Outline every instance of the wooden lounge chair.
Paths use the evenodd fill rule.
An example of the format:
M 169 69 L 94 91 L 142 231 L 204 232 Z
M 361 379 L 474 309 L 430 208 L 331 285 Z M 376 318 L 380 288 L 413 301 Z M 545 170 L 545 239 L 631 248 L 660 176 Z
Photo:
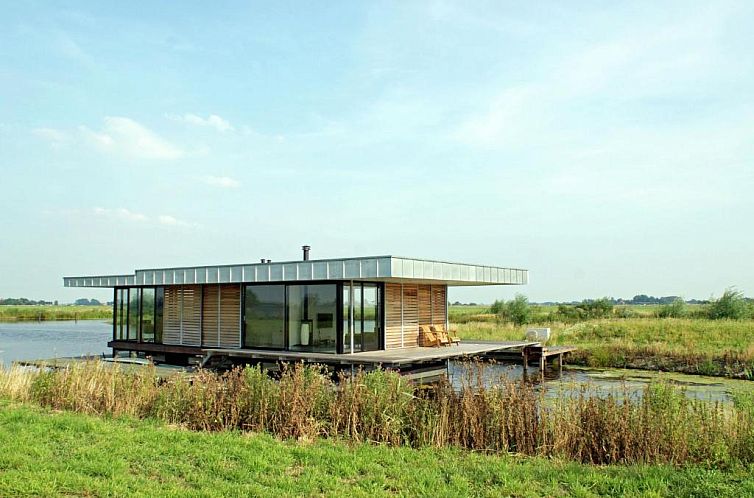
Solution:
M 449 345 L 460 345 L 460 339 L 453 330 L 447 331 L 445 330 L 445 326 L 441 324 L 431 326 L 431 330 L 440 337 L 444 336 L 448 341 Z
M 437 340 L 439 346 L 450 346 L 451 342 L 449 338 L 446 333 L 442 332 L 438 332 L 432 325 L 421 325 L 419 329 L 425 330 L 426 332 L 435 336 Z
M 424 325 L 420 325 L 419 341 L 421 346 L 426 347 L 437 347 L 442 344 L 438 336 L 433 332 L 431 330 L 430 326 Z

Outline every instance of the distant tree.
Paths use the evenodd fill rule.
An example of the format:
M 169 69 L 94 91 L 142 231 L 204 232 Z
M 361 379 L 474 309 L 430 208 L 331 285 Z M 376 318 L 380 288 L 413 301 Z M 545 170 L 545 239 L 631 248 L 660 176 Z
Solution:
M 99 306 L 103 304 L 98 300 L 93 298 L 89 300 L 89 305 L 95 306 Z
M 78 298 L 80 299 L 76 299 L 74 303 L 75 305 L 84 306 L 89 305 L 90 303 L 89 299 L 83 298 Z
M 729 288 L 723 294 L 720 298 L 711 301 L 708 311 L 708 317 L 711 319 L 742 319 L 747 317 L 750 313 L 745 299 L 742 292 Z
M 58 300 L 55 300 L 54 303 L 55 306 L 58 306 L 59 304 Z

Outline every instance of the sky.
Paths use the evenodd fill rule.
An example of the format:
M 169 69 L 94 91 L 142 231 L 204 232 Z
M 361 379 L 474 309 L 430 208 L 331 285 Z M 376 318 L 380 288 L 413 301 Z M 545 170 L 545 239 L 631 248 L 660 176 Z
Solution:
M 111 298 L 111 290 L 62 288 L 62 276 L 131 273 L 137 268 L 292 260 L 300 258 L 302 244 L 312 245 L 312 258 L 393 255 L 530 269 L 530 285 L 450 289 L 450 300 L 489 302 L 523 293 L 535 302 L 643 294 L 709 298 L 732 286 L 754 295 L 754 29 L 753 1 L 693 2 L 469 2 L 26 2 L 5 4 L 0 25 L 0 296 L 69 301 L 80 297 Z

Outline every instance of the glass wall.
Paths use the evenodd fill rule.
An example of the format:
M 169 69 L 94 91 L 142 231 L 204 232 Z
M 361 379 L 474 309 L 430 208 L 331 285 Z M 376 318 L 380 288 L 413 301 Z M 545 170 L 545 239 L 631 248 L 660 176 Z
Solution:
M 246 286 L 245 293 L 244 326 L 245 326 L 244 347 L 253 347 L 279 349 L 285 349 L 285 285 L 256 285 Z
M 164 287 L 150 288 L 116 288 L 114 306 L 114 340 L 149 342 L 162 343 L 162 322 L 164 302 Z
M 155 288 L 142 288 L 141 305 L 141 342 L 155 342 Z
M 119 288 L 115 290 L 114 315 L 114 325 L 115 329 L 114 338 L 117 340 L 127 340 L 127 326 L 128 296 L 128 289 Z
M 362 305 L 363 309 L 361 314 L 362 320 L 362 350 L 367 351 L 371 351 L 379 349 L 380 343 L 379 337 L 380 331 L 379 294 L 377 284 L 362 284 Z
M 296 351 L 325 352 L 335 353 L 337 349 L 337 284 L 314 284 L 312 285 L 287 285 L 288 299 L 288 349 Z
M 131 288 L 129 292 L 128 311 L 128 329 L 127 340 L 134 341 L 138 340 L 138 334 L 140 318 L 140 312 L 139 299 L 140 289 L 136 288 Z

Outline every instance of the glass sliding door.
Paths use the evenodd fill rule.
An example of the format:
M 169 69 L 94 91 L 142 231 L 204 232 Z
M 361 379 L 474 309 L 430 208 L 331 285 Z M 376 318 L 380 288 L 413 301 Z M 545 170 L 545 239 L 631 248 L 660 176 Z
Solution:
M 311 285 L 288 285 L 288 349 L 295 351 L 324 352 L 336 353 L 337 323 L 337 284 L 315 284 Z
M 285 285 L 249 285 L 245 289 L 244 330 L 244 347 L 255 348 L 285 349 L 285 317 L 286 313 L 285 296 Z
M 363 284 L 362 289 L 363 293 L 362 302 L 363 311 L 362 312 L 362 350 L 367 351 L 373 351 L 379 349 L 379 334 L 380 330 L 379 323 L 379 314 L 378 288 L 376 284 Z
M 354 284 L 353 301 L 353 322 L 354 326 L 353 335 L 354 333 L 353 342 L 353 352 L 358 352 L 363 351 L 362 342 L 363 323 L 362 322 L 363 317 L 362 300 L 362 288 L 361 284 Z
M 378 284 L 368 283 L 354 283 L 353 286 L 344 283 L 343 290 L 343 352 L 351 352 L 353 345 L 353 352 L 372 351 L 380 349 L 381 345 L 380 337 L 381 333 L 381 288 Z M 353 327 L 352 332 L 350 326 L 351 318 L 349 306 L 351 295 L 353 303 Z

